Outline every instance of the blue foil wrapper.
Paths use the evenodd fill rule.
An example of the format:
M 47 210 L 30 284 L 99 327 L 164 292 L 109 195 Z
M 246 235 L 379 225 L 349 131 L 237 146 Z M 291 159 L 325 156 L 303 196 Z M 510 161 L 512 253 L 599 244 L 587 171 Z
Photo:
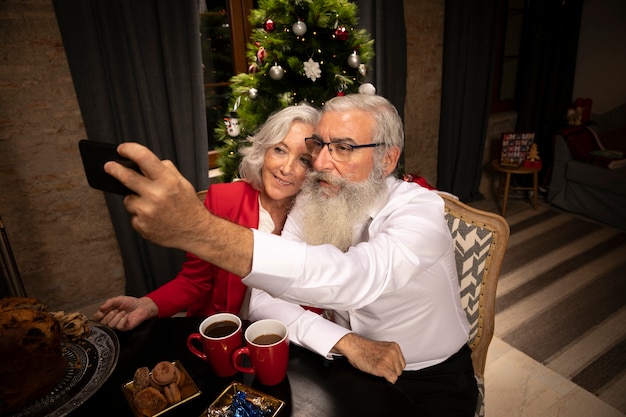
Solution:
M 232 401 L 228 406 L 217 408 L 210 407 L 207 411 L 207 416 L 214 417 L 271 417 L 275 411 L 270 405 L 265 404 L 260 397 L 248 398 L 247 392 L 237 390 L 232 397 Z

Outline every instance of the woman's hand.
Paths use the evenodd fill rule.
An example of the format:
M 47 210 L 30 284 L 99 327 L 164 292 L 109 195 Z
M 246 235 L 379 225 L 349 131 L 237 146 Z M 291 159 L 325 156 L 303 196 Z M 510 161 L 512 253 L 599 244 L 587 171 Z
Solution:
M 123 331 L 131 330 L 146 320 L 158 316 L 158 308 L 152 299 L 145 297 L 138 298 L 129 296 L 118 296 L 106 300 L 94 315 L 92 319 L 112 328 Z

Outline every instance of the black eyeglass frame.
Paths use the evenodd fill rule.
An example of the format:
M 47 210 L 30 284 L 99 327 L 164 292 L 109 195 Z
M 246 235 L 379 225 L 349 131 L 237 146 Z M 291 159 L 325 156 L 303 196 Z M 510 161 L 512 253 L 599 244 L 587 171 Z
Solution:
M 330 146 L 331 145 L 340 145 L 348 147 L 350 150 L 349 152 L 351 156 L 353 149 L 366 148 L 377 147 L 385 144 L 382 143 L 373 143 L 357 145 L 349 144 L 351 143 L 341 141 L 335 142 L 325 142 L 318 137 L 313 136 L 304 138 L 305 143 L 306 145 L 309 141 L 313 141 L 320 145 L 319 149 L 317 153 L 311 152 L 314 156 L 318 155 L 322 150 L 324 146 L 328 146 L 329 152 L 331 156 L 335 160 L 335 156 Z M 344 162 L 340 160 L 336 160 L 339 162 Z M 309 148 L 307 144 L 307 149 Z

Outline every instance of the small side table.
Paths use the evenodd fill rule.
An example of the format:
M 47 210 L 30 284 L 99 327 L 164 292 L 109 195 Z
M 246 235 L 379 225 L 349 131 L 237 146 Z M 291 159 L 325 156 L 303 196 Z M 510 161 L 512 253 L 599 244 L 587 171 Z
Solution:
M 533 209 L 537 209 L 538 183 L 538 174 L 542 167 L 514 167 L 501 165 L 498 160 L 492 160 L 491 166 L 501 175 L 505 175 L 504 192 L 501 213 L 504 217 L 506 210 L 507 202 L 510 191 L 523 190 L 529 190 L 533 191 Z M 533 187 L 520 187 L 522 186 L 511 187 L 510 183 L 512 174 L 524 175 L 531 174 L 533 175 Z M 502 181 L 499 181 L 497 199 L 502 193 Z

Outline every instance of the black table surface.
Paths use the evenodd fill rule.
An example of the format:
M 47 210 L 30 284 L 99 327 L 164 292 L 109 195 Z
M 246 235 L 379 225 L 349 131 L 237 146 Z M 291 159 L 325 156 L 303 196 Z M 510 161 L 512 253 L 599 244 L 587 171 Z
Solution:
M 186 346 L 187 335 L 197 331 L 202 318 L 177 317 L 165 319 L 151 320 L 128 332 L 116 332 L 120 345 L 119 360 L 113 373 L 100 389 L 83 404 L 71 413 L 71 417 L 104 415 L 133 417 L 132 411 L 123 393 L 122 386 L 132 380 L 135 370 L 143 366 L 151 368 L 160 361 L 179 361 L 198 386 L 202 394 L 168 412 L 165 416 L 178 416 L 193 417 L 203 415 L 207 408 L 232 381 L 239 382 L 286 402 L 279 416 L 314 417 L 329 417 L 399 415 L 412 415 L 406 400 L 392 385 L 383 379 L 361 372 L 353 367 L 344 359 L 329 361 L 299 346 L 291 345 L 287 377 L 279 385 L 265 386 L 255 382 L 253 375 L 239 373 L 229 378 L 218 378 L 205 362 L 191 353 Z

